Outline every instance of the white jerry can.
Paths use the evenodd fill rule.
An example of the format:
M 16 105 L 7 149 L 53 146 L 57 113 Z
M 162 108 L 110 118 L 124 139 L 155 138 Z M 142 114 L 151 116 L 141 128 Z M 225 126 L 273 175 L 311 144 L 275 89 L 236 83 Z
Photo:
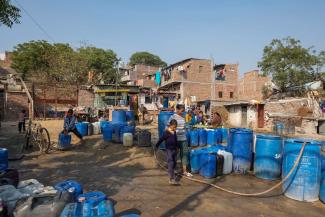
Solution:
M 230 174 L 232 171 L 232 167 L 233 157 L 232 153 L 222 150 L 220 150 L 219 149 L 218 154 L 223 156 L 224 158 L 223 174 Z
M 124 133 L 123 136 L 123 146 L 128 147 L 132 146 L 133 144 L 133 134 L 131 133 Z
M 100 122 L 96 122 L 92 123 L 93 127 L 93 134 L 97 135 L 100 134 L 101 134 Z

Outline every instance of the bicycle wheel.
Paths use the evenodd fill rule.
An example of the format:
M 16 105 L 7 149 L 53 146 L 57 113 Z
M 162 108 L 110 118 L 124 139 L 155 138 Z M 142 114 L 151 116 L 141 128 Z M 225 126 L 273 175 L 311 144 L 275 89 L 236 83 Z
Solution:
M 40 128 L 38 136 L 38 141 L 39 139 L 38 143 L 40 150 L 41 153 L 48 153 L 50 146 L 50 136 L 48 130 L 45 128 Z

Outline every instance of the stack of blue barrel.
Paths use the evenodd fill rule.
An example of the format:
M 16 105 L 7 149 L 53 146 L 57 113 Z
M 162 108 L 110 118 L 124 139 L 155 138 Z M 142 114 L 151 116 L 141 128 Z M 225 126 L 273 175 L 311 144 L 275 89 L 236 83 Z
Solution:
M 222 139 L 223 133 L 221 129 L 222 128 L 214 129 L 205 129 L 199 128 L 201 129 L 193 129 L 189 131 L 188 132 L 188 141 L 191 147 L 203 146 L 208 145 L 216 145 L 222 143 Z
M 67 192 L 71 193 L 73 197 L 73 202 L 66 204 L 59 217 L 115 217 L 115 211 L 113 202 L 107 198 L 107 197 L 103 192 L 97 191 L 90 192 L 86 193 L 83 193 L 82 185 L 77 182 L 73 180 L 66 180 L 55 185 L 54 188 L 59 191 L 63 192 Z M 136 214 L 129 214 L 127 215 L 122 215 L 125 217 L 141 217 Z
M 169 118 L 174 114 L 174 112 L 166 111 L 161 111 L 158 116 L 158 130 L 159 138 L 162 137 L 163 134 L 169 123 L 168 122 Z M 161 149 L 165 149 L 165 145 L 163 142 L 160 146 Z
M 214 145 L 214 146 L 199 148 L 191 150 L 190 157 L 191 172 L 194 173 L 198 173 L 202 176 L 206 178 L 213 178 L 217 176 L 218 175 L 222 174 L 223 169 L 224 161 L 219 161 L 219 157 L 218 152 L 220 150 L 225 150 L 225 147 L 221 145 Z M 230 165 L 231 167 L 231 163 L 230 161 Z

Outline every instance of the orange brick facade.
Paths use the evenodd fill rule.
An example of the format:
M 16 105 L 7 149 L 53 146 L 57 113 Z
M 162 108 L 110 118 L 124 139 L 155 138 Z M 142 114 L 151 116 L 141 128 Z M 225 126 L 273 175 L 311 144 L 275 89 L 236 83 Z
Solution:
M 267 77 L 260 75 L 258 71 L 254 70 L 255 71 L 246 72 L 243 77 L 239 82 L 238 91 L 239 99 L 242 100 L 262 100 L 263 98 L 262 90 L 264 85 L 270 82 L 272 80 L 268 77 Z
M 203 59 L 188 59 L 174 64 L 163 70 L 162 79 L 162 83 L 159 90 L 169 90 L 177 84 L 180 84 L 179 89 L 174 92 L 180 95 L 180 99 L 184 100 L 187 98 L 195 99 L 195 101 L 213 100 L 226 101 L 232 101 L 236 100 L 237 96 L 238 65 L 239 64 L 231 64 L 219 65 L 217 69 L 214 68 L 211 60 Z M 222 76 L 217 78 L 217 74 L 222 71 Z

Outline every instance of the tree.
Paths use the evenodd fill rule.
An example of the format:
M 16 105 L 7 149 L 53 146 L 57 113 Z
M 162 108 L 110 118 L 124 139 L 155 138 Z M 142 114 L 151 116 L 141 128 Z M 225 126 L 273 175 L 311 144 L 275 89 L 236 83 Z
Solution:
M 78 49 L 79 58 L 80 58 L 84 61 L 85 61 L 88 71 L 90 71 L 94 73 L 94 82 L 98 82 L 102 81 L 106 83 L 115 83 L 117 75 L 116 66 L 119 60 L 118 59 L 116 53 L 112 50 L 106 50 L 99 48 L 89 46 L 87 47 L 82 47 Z
M 2 24 L 4 25 L 11 28 L 14 23 L 20 23 L 19 18 L 21 17 L 20 14 L 20 9 L 10 3 L 10 0 L 0 0 L 0 27 Z
M 321 62 L 322 51 L 318 56 L 312 48 L 306 48 L 302 47 L 299 40 L 296 40 L 290 37 L 288 37 L 281 40 L 277 39 L 273 39 L 271 43 L 267 46 L 264 49 L 262 60 L 258 63 L 258 67 L 260 67 L 264 75 L 271 75 L 274 83 L 279 87 L 282 92 L 290 87 L 302 85 L 315 79 L 319 76 L 317 68 L 322 61 Z
M 42 40 L 38 41 L 32 41 L 15 46 L 12 59 L 13 60 L 12 67 L 18 72 L 22 74 L 23 79 L 39 81 L 46 81 L 51 78 L 51 72 L 49 60 L 51 59 L 51 55 L 52 45 L 46 41 Z
M 155 66 L 166 67 L 167 65 L 167 63 L 161 60 L 159 56 L 152 54 L 148 52 L 137 52 L 131 55 L 129 63 L 132 67 L 133 66 L 137 64 L 142 64 L 146 65 Z

